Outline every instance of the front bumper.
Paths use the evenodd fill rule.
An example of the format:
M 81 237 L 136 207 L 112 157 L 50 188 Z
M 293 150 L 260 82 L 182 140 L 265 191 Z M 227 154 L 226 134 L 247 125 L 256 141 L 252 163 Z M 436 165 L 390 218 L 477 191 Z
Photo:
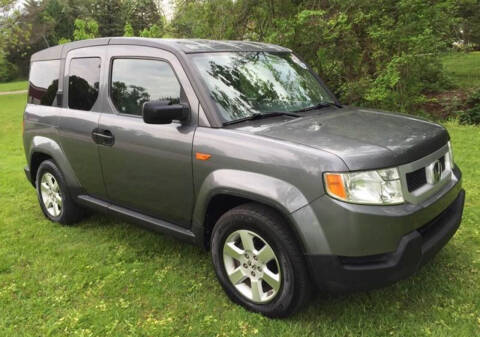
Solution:
M 364 290 L 381 287 L 407 277 L 412 274 L 431 258 L 447 243 L 457 230 L 460 224 L 464 207 L 465 193 L 463 188 L 458 194 L 455 200 L 441 213 L 424 225 L 410 232 L 402 237 L 396 251 L 389 253 L 358 257 L 352 257 L 329 255 L 306 255 L 307 261 L 310 267 L 312 277 L 316 285 L 321 289 L 336 291 Z

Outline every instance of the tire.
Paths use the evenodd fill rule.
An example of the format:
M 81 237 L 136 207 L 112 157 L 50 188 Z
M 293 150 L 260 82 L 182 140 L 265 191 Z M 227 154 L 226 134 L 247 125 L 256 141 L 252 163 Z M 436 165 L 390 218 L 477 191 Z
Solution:
M 36 186 L 37 194 L 40 206 L 44 214 L 49 220 L 65 225 L 72 225 L 79 221 L 84 215 L 84 210 L 74 202 L 70 194 L 63 175 L 60 170 L 52 160 L 45 160 L 40 165 L 37 171 L 36 180 Z
M 211 251 L 214 268 L 219 281 L 229 298 L 249 310 L 273 318 L 289 316 L 301 309 L 307 302 L 312 289 L 304 257 L 295 239 L 284 220 L 278 213 L 267 207 L 258 204 L 248 203 L 234 208 L 222 215 L 214 227 L 211 240 Z M 264 247 L 270 247 L 271 251 L 268 255 L 269 249 Z

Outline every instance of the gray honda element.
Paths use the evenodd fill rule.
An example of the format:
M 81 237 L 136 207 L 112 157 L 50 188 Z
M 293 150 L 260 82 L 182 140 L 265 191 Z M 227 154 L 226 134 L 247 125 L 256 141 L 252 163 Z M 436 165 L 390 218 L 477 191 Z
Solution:
M 77 222 L 88 208 L 120 216 L 154 230 L 170 234 L 210 250 L 216 275 L 228 296 L 248 309 L 274 318 L 293 314 L 307 301 L 314 286 L 321 291 L 349 291 L 381 287 L 411 275 L 438 252 L 455 233 L 461 221 L 465 195 L 461 185 L 461 172 L 455 164 L 448 133 L 441 125 L 409 116 L 341 105 L 316 74 L 290 50 L 276 45 L 252 42 L 125 38 L 102 38 L 59 45 L 32 55 L 28 101 L 24 115 L 24 144 L 27 161 L 26 175 L 36 189 L 42 212 L 52 221 L 67 225 Z

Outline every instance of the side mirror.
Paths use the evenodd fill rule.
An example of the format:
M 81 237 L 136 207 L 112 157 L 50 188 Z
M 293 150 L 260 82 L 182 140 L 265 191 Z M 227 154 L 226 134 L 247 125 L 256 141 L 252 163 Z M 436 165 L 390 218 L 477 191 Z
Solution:
M 170 124 L 174 120 L 184 121 L 188 118 L 189 109 L 186 105 L 182 104 L 170 104 L 172 105 L 165 104 L 165 101 L 152 101 L 144 103 L 142 110 L 142 114 L 144 122 L 148 124 Z

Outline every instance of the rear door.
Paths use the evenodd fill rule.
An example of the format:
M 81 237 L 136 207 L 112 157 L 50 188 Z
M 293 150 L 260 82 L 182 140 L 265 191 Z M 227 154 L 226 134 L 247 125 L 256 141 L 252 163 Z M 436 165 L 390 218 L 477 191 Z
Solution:
M 59 121 L 59 134 L 62 147 L 80 183 L 85 189 L 88 194 L 101 198 L 106 197 L 97 146 L 92 137 L 92 133 L 98 126 L 98 122 L 103 101 L 100 92 L 101 81 L 104 70 L 102 62 L 105 60 L 106 46 L 99 46 L 72 50 L 66 55 L 64 75 L 64 97 L 63 102 L 64 108 Z
M 173 54 L 159 49 L 146 47 L 111 45 L 108 49 L 107 59 L 110 69 L 105 81 L 108 85 L 108 102 L 99 122 L 99 128 L 107 137 L 111 136 L 111 142 L 99 147 L 105 183 L 109 200 L 118 205 L 185 227 L 189 227 L 193 203 L 192 154 L 192 142 L 197 120 L 198 102 L 191 86 L 179 62 Z M 145 124 L 140 113 L 143 103 L 154 100 L 175 103 L 181 103 L 189 105 L 192 111 L 189 121 L 185 123 L 174 122 L 166 125 Z

